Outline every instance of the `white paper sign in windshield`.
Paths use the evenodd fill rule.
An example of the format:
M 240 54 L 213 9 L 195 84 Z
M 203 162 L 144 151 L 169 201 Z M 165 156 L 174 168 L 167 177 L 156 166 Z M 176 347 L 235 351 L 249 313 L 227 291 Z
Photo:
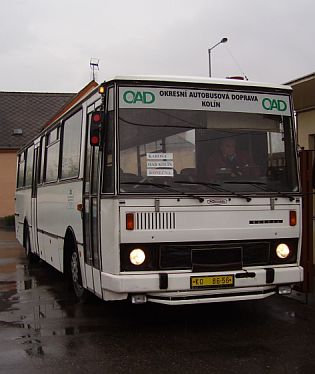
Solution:
M 171 153 L 148 153 L 146 154 L 147 160 L 147 176 L 167 176 L 172 177 L 174 176 L 173 163 L 173 154 Z
M 140 87 L 120 87 L 119 104 L 121 108 L 144 108 L 167 109 L 190 110 L 218 111 L 227 112 L 255 113 L 260 114 L 272 114 L 290 116 L 290 103 L 289 96 L 264 93 L 258 93 L 246 91 L 234 91 L 202 90 L 180 89 Z

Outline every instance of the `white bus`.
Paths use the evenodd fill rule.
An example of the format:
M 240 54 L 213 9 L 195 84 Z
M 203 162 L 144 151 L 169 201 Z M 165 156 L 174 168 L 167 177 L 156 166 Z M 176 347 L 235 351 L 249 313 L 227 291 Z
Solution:
M 47 127 L 29 144 L 19 151 L 16 199 L 16 234 L 30 260 L 40 258 L 67 275 L 72 281 L 77 297 L 83 299 L 90 291 L 105 300 L 129 299 L 134 303 L 154 302 L 173 305 L 259 299 L 278 293 L 290 293 L 293 284 L 303 281 L 303 270 L 300 264 L 301 240 L 301 202 L 297 163 L 295 132 L 290 87 L 227 79 L 159 77 L 121 77 L 105 82 Z

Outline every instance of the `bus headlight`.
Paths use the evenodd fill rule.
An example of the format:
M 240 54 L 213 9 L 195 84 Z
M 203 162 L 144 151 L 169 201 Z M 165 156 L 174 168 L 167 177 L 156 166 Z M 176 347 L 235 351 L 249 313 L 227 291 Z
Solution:
M 282 243 L 278 245 L 276 249 L 276 253 L 278 257 L 278 258 L 282 259 L 286 259 L 290 254 L 290 250 L 287 244 Z
M 134 265 L 141 265 L 144 263 L 145 259 L 146 258 L 145 253 L 142 249 L 138 248 L 131 250 L 129 257 L 130 258 L 130 262 Z

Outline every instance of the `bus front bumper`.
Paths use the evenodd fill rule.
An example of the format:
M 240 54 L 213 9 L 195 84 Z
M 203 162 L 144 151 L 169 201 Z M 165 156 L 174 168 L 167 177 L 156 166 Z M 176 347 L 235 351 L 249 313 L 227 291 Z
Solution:
M 287 267 L 250 269 L 246 270 L 209 273 L 205 272 L 199 273 L 186 272 L 168 273 L 146 273 L 142 274 L 136 273 L 127 273 L 116 275 L 102 272 L 102 287 L 105 295 L 104 299 L 106 300 L 106 291 L 109 291 L 112 296 L 116 294 L 118 299 L 126 298 L 133 295 L 142 296 L 142 300 L 164 304 L 175 305 L 243 300 L 262 299 L 272 295 L 276 293 L 278 288 L 282 286 L 295 284 L 303 281 L 303 268 L 299 266 L 291 266 Z M 192 284 L 192 279 L 197 278 L 199 279 L 211 277 L 224 277 L 226 276 L 232 276 L 233 280 L 233 286 L 202 286 L 195 288 Z

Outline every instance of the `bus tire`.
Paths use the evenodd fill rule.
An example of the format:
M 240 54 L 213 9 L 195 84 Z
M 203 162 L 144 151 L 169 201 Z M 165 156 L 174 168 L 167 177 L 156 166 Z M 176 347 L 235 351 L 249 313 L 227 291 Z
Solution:
M 39 262 L 39 258 L 36 254 L 32 253 L 30 239 L 29 228 L 27 224 L 25 224 L 24 234 L 25 232 L 24 241 L 24 245 L 25 253 L 27 260 L 29 264 L 35 264 Z
M 88 298 L 89 291 L 84 288 L 82 284 L 82 279 L 80 265 L 79 257 L 77 249 L 74 247 L 72 250 L 70 262 L 70 271 L 72 287 L 75 295 L 76 299 L 81 302 L 86 302 Z

